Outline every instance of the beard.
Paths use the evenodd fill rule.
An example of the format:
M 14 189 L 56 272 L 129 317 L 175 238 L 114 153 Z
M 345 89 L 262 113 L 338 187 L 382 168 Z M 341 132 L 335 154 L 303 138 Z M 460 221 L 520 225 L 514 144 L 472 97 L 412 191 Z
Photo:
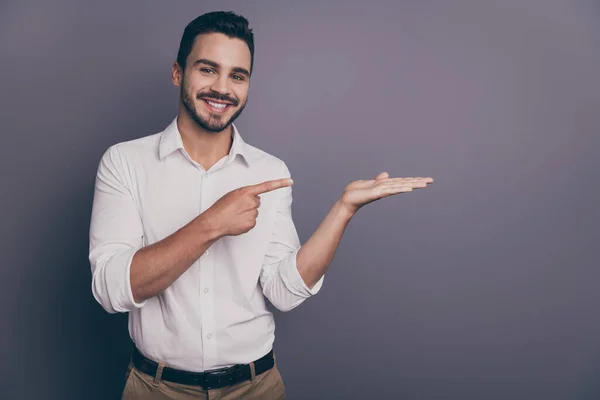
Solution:
M 208 118 L 201 117 L 196 110 L 192 97 L 188 91 L 184 82 L 182 81 L 180 97 L 186 111 L 190 118 L 202 128 L 208 132 L 217 133 L 222 131 L 231 125 L 240 115 L 246 106 L 247 100 L 245 100 L 228 120 L 223 120 L 223 116 L 211 113 Z M 226 101 L 231 103 L 230 107 L 237 107 L 240 101 L 227 95 L 223 95 L 213 92 L 200 92 L 196 94 L 196 99 L 203 102 L 202 98 L 208 99 L 211 98 L 217 100 Z

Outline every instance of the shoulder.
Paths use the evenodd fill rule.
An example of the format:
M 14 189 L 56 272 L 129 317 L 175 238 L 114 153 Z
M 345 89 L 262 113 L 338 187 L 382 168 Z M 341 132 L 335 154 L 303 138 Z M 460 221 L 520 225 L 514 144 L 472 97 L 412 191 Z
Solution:
M 119 155 L 121 158 L 128 159 L 143 156 L 152 156 L 157 154 L 162 132 L 160 132 L 138 138 L 117 143 L 108 148 L 107 152 L 113 152 Z
M 245 151 L 250 160 L 252 164 L 259 168 L 263 168 L 268 169 L 272 171 L 276 171 L 277 175 L 285 174 L 281 177 L 290 177 L 290 172 L 286 163 L 280 158 L 275 155 L 251 145 L 247 143 L 245 144 L 246 148 Z
M 160 132 L 140 137 L 135 139 L 119 142 L 112 145 L 106 149 L 102 157 L 101 162 L 108 162 L 112 164 L 121 164 L 136 160 L 150 160 L 158 157 L 158 149 L 162 132 Z

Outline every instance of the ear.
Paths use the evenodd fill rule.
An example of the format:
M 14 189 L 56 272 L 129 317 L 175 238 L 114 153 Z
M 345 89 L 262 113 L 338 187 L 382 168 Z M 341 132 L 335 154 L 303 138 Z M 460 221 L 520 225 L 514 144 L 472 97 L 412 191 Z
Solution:
M 183 72 L 176 60 L 173 64 L 172 69 L 172 81 L 175 86 L 180 87 L 183 77 Z

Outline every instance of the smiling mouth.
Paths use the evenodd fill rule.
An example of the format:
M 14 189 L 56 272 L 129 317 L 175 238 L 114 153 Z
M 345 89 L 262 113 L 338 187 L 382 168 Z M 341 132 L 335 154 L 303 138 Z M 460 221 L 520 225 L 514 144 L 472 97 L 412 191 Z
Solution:
M 206 99 L 202 99 L 208 106 L 208 108 L 212 111 L 216 113 L 222 113 L 226 111 L 231 105 L 232 104 L 226 103 L 222 103 Z

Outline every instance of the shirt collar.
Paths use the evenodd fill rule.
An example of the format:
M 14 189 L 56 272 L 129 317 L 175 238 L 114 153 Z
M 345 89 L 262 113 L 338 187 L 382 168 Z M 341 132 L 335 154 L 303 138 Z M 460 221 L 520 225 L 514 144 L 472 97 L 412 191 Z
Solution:
M 184 148 L 180 133 L 177 124 L 177 118 L 175 118 L 161 134 L 159 146 L 159 157 L 161 160 L 175 151 Z M 250 156 L 250 152 L 247 144 L 243 140 L 235 124 L 232 124 L 233 130 L 233 141 L 228 158 L 228 162 L 234 159 L 239 154 L 244 159 L 248 166 L 250 166 L 252 161 Z

